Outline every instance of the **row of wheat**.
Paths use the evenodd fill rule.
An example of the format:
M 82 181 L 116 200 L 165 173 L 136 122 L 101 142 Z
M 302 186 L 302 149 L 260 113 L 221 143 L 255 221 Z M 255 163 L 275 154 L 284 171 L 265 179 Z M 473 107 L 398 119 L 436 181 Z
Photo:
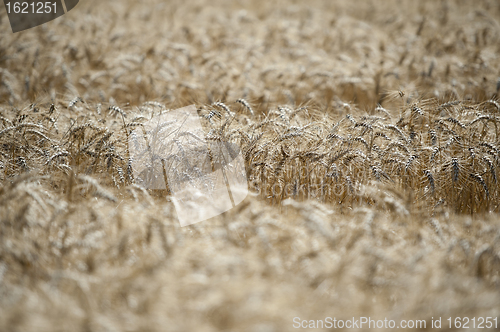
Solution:
M 250 188 L 275 205 L 287 198 L 312 199 L 348 207 L 364 204 L 386 208 L 390 205 L 370 190 L 375 186 L 401 190 L 414 206 L 423 207 L 449 206 L 457 212 L 474 212 L 498 210 L 498 195 L 497 172 L 500 157 L 498 123 L 499 103 L 494 100 L 478 103 L 467 101 L 454 101 L 441 104 L 430 100 L 408 101 L 401 92 L 402 107 L 393 111 L 379 106 L 365 113 L 348 104 L 342 104 L 332 111 L 324 112 L 313 107 L 280 106 L 255 112 L 247 101 L 240 99 L 232 109 L 220 102 L 200 107 L 199 112 L 207 132 L 206 139 L 231 141 L 239 143 L 244 157 Z M 71 197 L 77 188 L 92 188 L 93 192 L 112 199 L 113 195 L 104 186 L 130 189 L 134 181 L 127 141 L 130 132 L 161 112 L 168 112 L 161 103 L 149 102 L 139 107 L 124 110 L 117 106 L 90 105 L 78 98 L 67 104 L 33 104 L 21 110 L 2 110 L 0 135 L 1 149 L 1 175 L 5 181 L 24 172 L 36 172 L 41 175 L 51 175 L 45 180 Z M 74 111 L 78 117 L 66 118 L 61 109 Z

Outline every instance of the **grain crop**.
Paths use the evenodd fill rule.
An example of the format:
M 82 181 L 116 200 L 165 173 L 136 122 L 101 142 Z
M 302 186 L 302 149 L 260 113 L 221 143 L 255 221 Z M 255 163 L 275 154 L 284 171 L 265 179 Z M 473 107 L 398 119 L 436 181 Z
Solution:
M 43 26 L 12 34 L 4 7 L 0 8 L 0 331 L 295 331 L 293 318 L 317 320 L 325 317 L 424 320 L 429 330 L 434 318 L 442 317 L 445 331 L 448 317 L 500 317 L 500 189 L 497 179 L 500 163 L 500 3 L 496 1 L 274 1 L 85 0 L 67 14 Z M 194 103 L 206 136 L 183 132 L 191 139 L 234 143 L 243 158 L 250 193 L 242 203 L 219 216 L 185 227 L 180 227 L 169 189 L 146 189 L 135 181 L 129 139 L 156 116 Z

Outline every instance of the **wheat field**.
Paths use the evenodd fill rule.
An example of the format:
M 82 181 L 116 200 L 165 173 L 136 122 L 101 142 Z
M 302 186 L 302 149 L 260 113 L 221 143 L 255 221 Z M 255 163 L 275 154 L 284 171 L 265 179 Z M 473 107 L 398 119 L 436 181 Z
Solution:
M 43 26 L 12 34 L 3 6 L 0 13 L 0 331 L 292 331 L 294 317 L 307 320 L 360 317 L 425 320 L 429 331 L 432 319 L 450 317 L 500 317 L 500 192 L 498 182 L 500 159 L 500 3 L 496 1 L 272 1 L 85 0 L 69 13 Z M 196 105 L 208 140 L 237 143 L 244 159 L 250 193 L 240 205 L 222 215 L 181 228 L 168 190 L 148 190 L 135 183 L 127 136 L 157 114 L 192 104 Z

